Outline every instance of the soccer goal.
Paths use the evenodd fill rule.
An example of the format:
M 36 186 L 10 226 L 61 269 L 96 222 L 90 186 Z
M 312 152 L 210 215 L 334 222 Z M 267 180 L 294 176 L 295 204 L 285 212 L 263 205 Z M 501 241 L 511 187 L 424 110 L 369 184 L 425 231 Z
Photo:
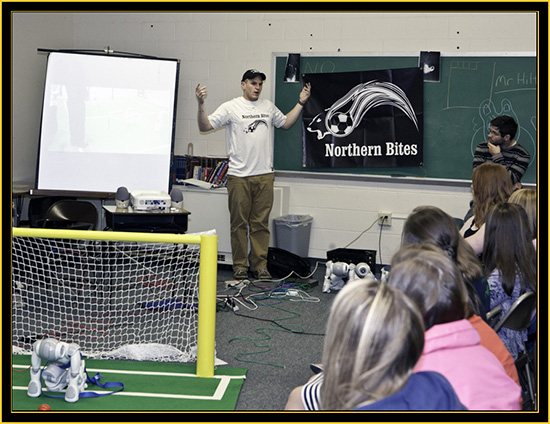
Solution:
M 148 360 L 168 362 L 196 362 L 198 377 L 213 377 L 215 355 L 214 351 L 217 267 L 217 236 L 213 234 L 169 234 L 99 231 L 57 230 L 37 228 L 13 228 L 12 247 L 12 344 L 14 353 L 31 353 L 33 342 L 45 337 L 54 337 L 58 340 L 79 345 L 83 354 L 91 358 Z

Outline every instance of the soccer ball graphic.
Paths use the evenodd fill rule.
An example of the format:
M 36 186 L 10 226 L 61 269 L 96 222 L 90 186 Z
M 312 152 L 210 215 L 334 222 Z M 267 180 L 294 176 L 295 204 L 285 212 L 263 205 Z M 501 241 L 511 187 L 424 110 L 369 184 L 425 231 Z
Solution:
M 354 130 L 353 119 L 348 114 L 344 113 L 338 113 L 331 117 L 330 122 L 330 130 L 334 135 L 342 137 L 350 134 Z

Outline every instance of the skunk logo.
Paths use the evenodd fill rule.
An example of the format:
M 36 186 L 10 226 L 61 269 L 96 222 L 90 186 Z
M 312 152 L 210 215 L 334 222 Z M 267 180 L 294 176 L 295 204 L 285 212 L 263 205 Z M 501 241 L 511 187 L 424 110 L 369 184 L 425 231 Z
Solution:
M 396 107 L 403 111 L 415 125 L 418 131 L 418 122 L 412 106 L 405 93 L 401 88 L 392 83 L 373 80 L 366 83 L 360 84 L 351 89 L 347 94 L 338 100 L 329 108 L 315 116 L 307 128 L 308 132 L 316 133 L 319 140 L 330 134 L 335 137 L 347 137 L 360 124 L 363 117 L 368 111 L 376 107 L 387 105 Z M 339 110 L 351 102 L 351 105 L 347 111 Z
M 266 121 L 261 119 L 258 119 L 253 122 L 246 128 L 244 130 L 245 133 L 251 133 L 255 131 L 260 124 L 264 124 L 267 128 L 267 123 Z

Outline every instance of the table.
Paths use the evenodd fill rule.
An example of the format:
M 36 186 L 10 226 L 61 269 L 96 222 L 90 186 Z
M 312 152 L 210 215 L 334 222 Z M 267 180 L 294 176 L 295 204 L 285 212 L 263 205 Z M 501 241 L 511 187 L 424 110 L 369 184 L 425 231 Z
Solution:
M 104 205 L 103 210 L 105 211 L 106 225 L 105 230 L 122 231 L 149 232 L 178 233 L 186 233 L 188 226 L 188 217 L 191 213 L 184 209 L 150 210 L 137 210 L 131 207 L 125 209 L 119 208 L 113 205 Z

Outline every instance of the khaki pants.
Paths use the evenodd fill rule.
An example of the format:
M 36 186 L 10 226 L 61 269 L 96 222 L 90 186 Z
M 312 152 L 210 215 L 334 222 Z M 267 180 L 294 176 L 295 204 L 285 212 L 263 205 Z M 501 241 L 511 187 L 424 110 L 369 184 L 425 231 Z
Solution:
M 255 176 L 243 177 L 228 176 L 227 182 L 228 192 L 228 203 L 230 214 L 231 242 L 233 265 L 233 270 L 248 269 L 249 264 L 252 272 L 267 269 L 267 257 L 270 237 L 269 226 L 269 217 L 273 203 L 274 192 L 273 188 L 274 182 L 274 173 Z M 248 252 L 249 240 L 250 242 L 250 254 Z

